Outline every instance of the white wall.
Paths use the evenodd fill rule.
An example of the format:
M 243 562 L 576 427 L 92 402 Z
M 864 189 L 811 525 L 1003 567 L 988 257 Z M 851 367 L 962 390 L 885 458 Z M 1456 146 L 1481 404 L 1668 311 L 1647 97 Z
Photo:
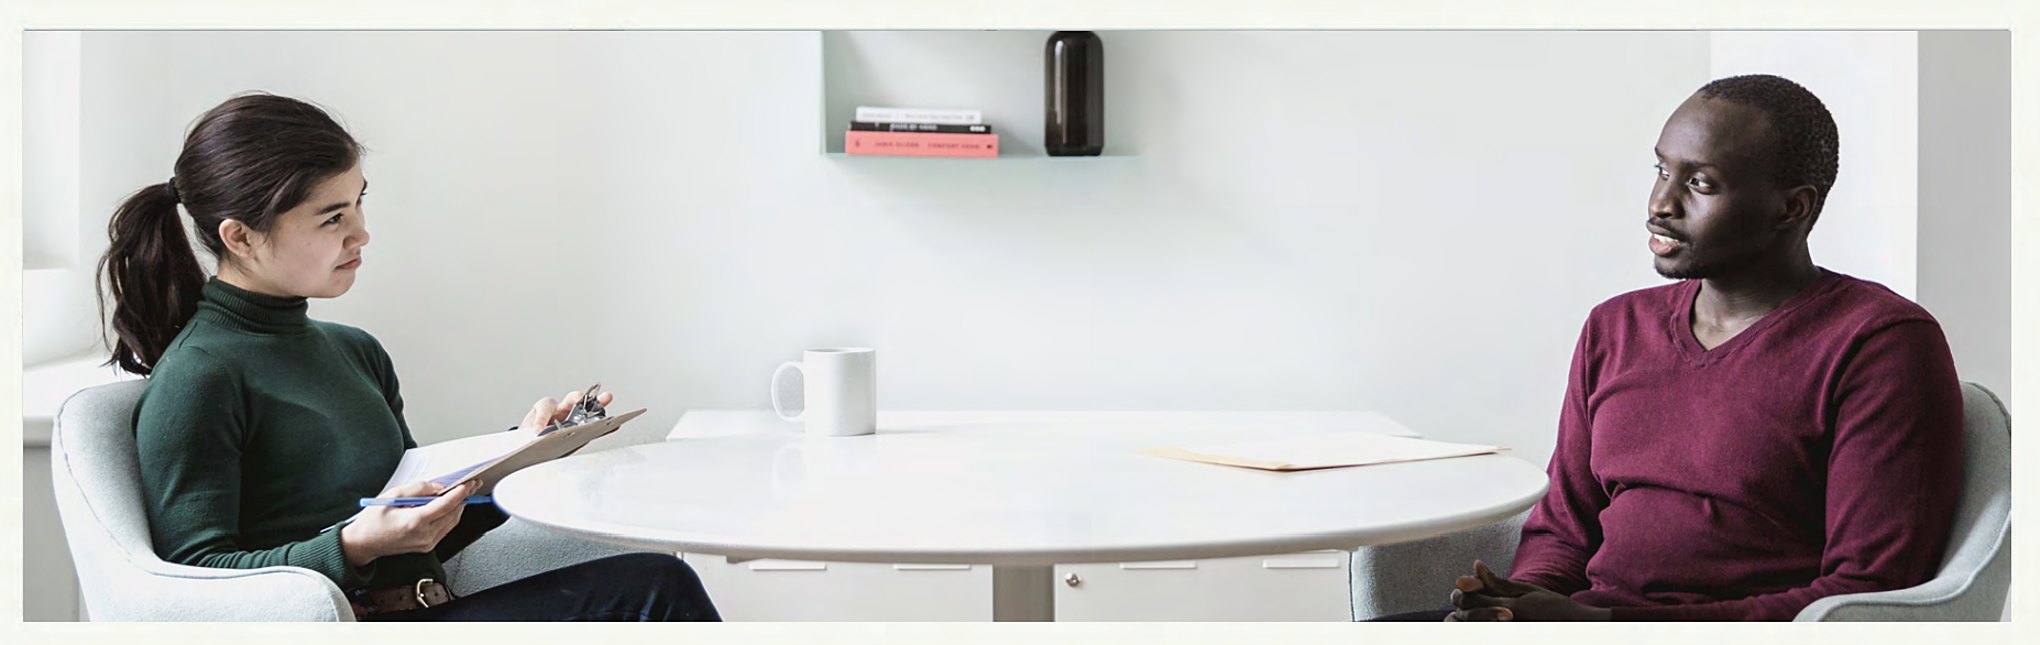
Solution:
M 35 161 L 24 165 L 24 185 L 40 187 L 24 193 L 24 268 L 31 270 L 68 266 L 78 260 L 80 239 L 78 228 L 80 105 L 82 34 L 78 32 L 33 32 L 25 34 L 23 66 L 23 142 L 25 157 Z
M 820 40 L 815 33 L 195 33 L 88 33 L 88 130 L 124 121 L 93 110 L 125 110 L 128 146 L 87 148 L 88 201 L 109 208 L 117 194 L 167 175 L 181 124 L 235 92 L 254 87 L 315 100 L 336 112 L 371 148 L 369 218 L 375 237 L 354 293 L 314 304 L 314 314 L 374 331 L 395 356 L 421 439 L 449 438 L 511 423 L 532 399 L 599 379 L 653 410 L 638 433 L 657 436 L 687 407 L 762 407 L 770 368 L 806 345 L 867 344 L 881 348 L 881 404 L 891 408 L 1379 409 L 1432 436 L 1506 443 L 1539 464 L 1547 457 L 1569 351 L 1587 308 L 1619 291 L 1656 284 L 1640 230 L 1653 140 L 1668 112 L 1707 77 L 1705 33 L 1106 33 L 1113 143 L 1139 151 L 1125 159 L 963 162 L 828 158 L 816 153 L 822 96 Z M 155 100 L 107 105 L 112 89 L 161 78 Z
M 1837 180 L 1809 242 L 1815 262 L 1830 269 L 1880 283 L 1909 298 L 1918 300 L 1918 126 L 1919 42 L 1917 32 L 1833 32 L 1745 31 L 1712 33 L 1710 68 L 1711 78 L 1764 72 L 1792 79 L 1819 97 L 1833 115 L 1839 131 L 1840 162 Z
M 98 339 L 89 266 L 97 256 L 84 253 L 88 238 L 104 238 L 104 219 L 96 219 L 101 231 L 91 235 L 82 230 L 85 221 L 79 201 L 81 196 L 82 34 L 75 32 L 25 32 L 23 42 L 23 120 L 24 178 L 22 237 L 23 274 L 22 279 L 23 311 L 34 313 L 24 317 L 22 364 L 35 365 L 88 350 Z
M 80 154 L 81 258 L 102 252 L 105 218 L 128 191 L 167 178 L 185 128 L 203 111 L 238 91 L 261 88 L 323 103 L 371 147 L 369 219 L 375 238 L 354 292 L 313 306 L 313 315 L 369 328 L 395 356 L 419 438 L 429 442 L 511 424 L 533 398 L 601 380 L 650 412 L 627 441 L 660 436 L 689 407 L 764 407 L 766 376 L 802 347 L 862 343 L 881 348 L 881 405 L 901 409 L 1378 409 L 1433 437 L 1502 443 L 1537 464 L 1547 460 L 1569 352 L 1587 308 L 1615 293 L 1656 284 L 1640 228 L 1652 176 L 1650 147 L 1670 110 L 1709 78 L 1761 68 L 1808 84 L 1834 111 L 1842 129 L 1842 173 L 1813 246 L 1822 265 L 1932 297 L 1932 238 L 1915 229 L 1918 53 L 1910 34 L 1107 32 L 1109 145 L 1131 157 L 976 161 L 831 158 L 818 154 L 824 101 L 822 41 L 815 33 L 547 32 L 90 32 L 83 39 Z M 1022 75 L 993 85 L 1004 100 L 1040 81 Z M 992 113 L 992 122 L 1010 133 L 1040 115 Z M 864 44 L 930 34 L 859 34 Z
M 441 439 L 512 422 L 531 398 L 600 379 L 653 410 L 640 434 L 656 435 L 686 407 L 761 406 L 770 367 L 803 346 L 856 343 L 881 347 L 883 405 L 898 408 L 1378 408 L 1431 435 L 1507 443 L 1539 463 L 1546 457 L 1568 352 L 1586 308 L 1615 292 L 1658 283 L 1638 237 L 1651 145 L 1668 111 L 1705 80 L 1757 66 L 1804 82 L 1830 104 L 1843 128 L 1843 171 L 1815 244 L 1823 264 L 1914 292 L 1914 102 L 1889 100 L 1914 88 L 1911 34 L 1107 32 L 1113 142 L 1135 156 L 1092 160 L 1022 159 L 976 162 L 828 158 L 815 153 L 823 101 L 820 39 L 813 33 L 98 32 L 87 35 L 85 202 L 109 210 L 120 194 L 166 176 L 184 125 L 229 94 L 254 87 L 315 100 L 335 111 L 370 147 L 372 243 L 358 288 L 346 298 L 315 304 L 315 315 L 361 325 L 379 335 L 397 359 L 420 436 Z M 591 279 L 613 314 L 576 320 L 572 288 Z M 1891 57 L 1871 75 L 1839 62 L 1851 55 Z M 1016 124 L 1037 114 L 991 115 Z
M 1963 379 L 1978 382 L 2009 400 L 2011 383 L 2010 102 L 2010 37 L 2003 31 L 1921 32 L 1919 40 L 1919 299 L 1941 322 Z

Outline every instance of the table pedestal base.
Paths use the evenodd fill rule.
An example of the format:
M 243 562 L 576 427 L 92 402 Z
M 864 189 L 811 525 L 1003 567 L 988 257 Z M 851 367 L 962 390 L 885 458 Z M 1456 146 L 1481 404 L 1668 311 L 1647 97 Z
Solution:
M 993 566 L 993 620 L 999 622 L 1046 622 L 1054 620 L 1054 565 L 1038 566 Z

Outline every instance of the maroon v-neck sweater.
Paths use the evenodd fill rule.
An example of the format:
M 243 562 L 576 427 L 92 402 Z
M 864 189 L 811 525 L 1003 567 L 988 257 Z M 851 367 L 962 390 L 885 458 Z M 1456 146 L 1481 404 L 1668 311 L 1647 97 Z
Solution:
M 1906 588 L 1930 579 L 1942 558 L 1960 485 L 1962 398 L 1951 356 L 1939 325 L 1924 309 L 1880 285 L 1824 270 L 1821 278 L 1733 338 L 1707 351 L 1690 332 L 1691 310 L 1701 283 L 1691 280 L 1623 294 L 1594 308 L 1577 343 L 1549 471 L 1552 486 L 1525 524 L 1511 577 L 1548 588 L 1588 605 L 1613 608 L 1615 620 L 1789 620 L 1813 600 L 1831 595 Z

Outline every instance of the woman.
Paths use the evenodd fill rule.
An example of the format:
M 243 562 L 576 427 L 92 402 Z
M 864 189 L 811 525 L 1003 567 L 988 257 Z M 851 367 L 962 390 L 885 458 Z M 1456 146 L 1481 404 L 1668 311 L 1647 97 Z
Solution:
M 113 300 L 114 364 L 150 379 L 137 405 L 135 431 L 154 549 L 167 561 L 227 569 L 290 564 L 322 572 L 346 592 L 363 620 L 718 620 L 718 615 L 689 566 L 670 554 L 626 554 L 559 569 L 458 598 L 445 591 L 443 562 L 508 517 L 492 505 L 462 503 L 472 486 L 449 492 L 425 481 L 381 490 L 406 449 L 414 448 L 391 360 L 375 338 L 360 329 L 307 318 L 307 298 L 337 298 L 351 288 L 370 237 L 365 226 L 360 144 L 318 107 L 290 98 L 257 94 L 234 97 L 203 115 L 189 132 L 170 181 L 141 189 L 122 203 L 108 226 L 112 244 L 98 267 Z M 519 428 L 532 432 L 565 415 L 581 395 L 577 391 L 561 401 L 539 400 Z M 178 216 L 180 203 L 191 216 L 201 242 L 218 261 L 217 276 L 205 276 Z M 362 497 L 438 495 L 440 499 L 420 507 L 357 507 Z

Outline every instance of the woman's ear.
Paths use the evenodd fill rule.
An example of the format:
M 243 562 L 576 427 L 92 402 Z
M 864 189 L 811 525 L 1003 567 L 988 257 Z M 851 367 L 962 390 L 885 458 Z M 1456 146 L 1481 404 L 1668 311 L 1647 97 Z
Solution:
M 237 219 L 223 219 L 219 225 L 218 235 L 229 254 L 235 259 L 252 260 L 254 256 L 254 247 L 261 242 L 261 234 L 253 230 Z

